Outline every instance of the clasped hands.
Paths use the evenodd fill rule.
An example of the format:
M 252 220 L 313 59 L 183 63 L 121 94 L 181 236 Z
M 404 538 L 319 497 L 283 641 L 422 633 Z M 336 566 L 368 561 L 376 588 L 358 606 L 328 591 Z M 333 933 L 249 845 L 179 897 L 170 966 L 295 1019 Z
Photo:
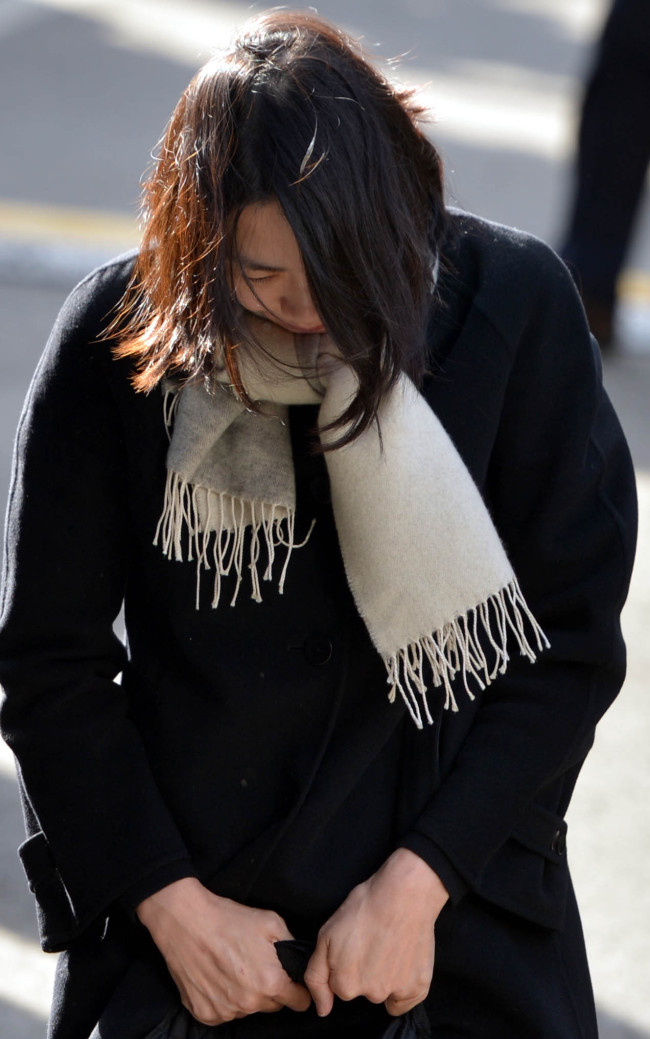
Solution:
M 353 889 L 347 899 L 322 927 L 302 985 L 293 982 L 283 970 L 276 953 L 275 942 L 293 938 L 282 918 L 274 912 L 251 908 L 213 894 L 193 878 L 177 881 L 144 900 L 137 908 L 138 917 L 149 930 L 163 956 L 180 993 L 182 1003 L 198 1022 L 213 1026 L 257 1012 L 275 1012 L 286 1006 L 296 1011 L 306 1010 L 313 1000 L 318 1014 L 324 1017 L 331 1011 L 335 996 L 346 1001 L 362 996 L 374 1003 L 385 1003 L 388 1014 L 401 1015 L 422 1001 L 428 992 L 434 966 L 434 924 L 449 895 L 436 874 L 420 857 L 400 847 L 373 876 Z

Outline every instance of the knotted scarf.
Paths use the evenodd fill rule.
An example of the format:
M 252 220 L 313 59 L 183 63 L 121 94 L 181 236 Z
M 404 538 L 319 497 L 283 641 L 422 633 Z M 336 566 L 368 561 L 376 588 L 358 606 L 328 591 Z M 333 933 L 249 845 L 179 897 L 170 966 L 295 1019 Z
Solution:
M 358 610 L 386 667 L 391 703 L 399 692 L 418 728 L 433 721 L 427 700 L 427 681 L 445 690 L 445 708 L 458 709 L 452 680 L 460 673 L 467 695 L 474 697 L 468 678 L 481 690 L 507 668 L 511 641 L 531 661 L 537 659 L 526 632 L 540 651 L 548 642 L 531 613 L 479 491 L 442 424 L 410 380 L 403 374 L 383 398 L 375 422 L 348 444 L 325 452 L 335 522 L 347 579 Z M 198 608 L 201 572 L 214 572 L 212 607 L 220 605 L 223 578 L 234 575 L 233 606 L 248 570 L 252 598 L 261 602 L 261 582 L 276 579 L 281 594 L 292 551 L 300 546 L 295 539 L 295 485 L 287 409 L 290 404 L 319 403 L 319 429 L 340 416 L 357 391 L 357 376 L 326 336 L 295 337 L 280 332 L 264 355 L 254 360 L 244 352 L 238 367 L 250 399 L 262 402 L 262 413 L 247 410 L 221 371 L 221 385 L 210 393 L 201 382 L 187 382 L 178 390 L 168 383 L 164 409 L 170 434 L 165 500 L 155 539 L 167 557 L 196 560 Z M 323 447 L 341 434 L 321 432 Z

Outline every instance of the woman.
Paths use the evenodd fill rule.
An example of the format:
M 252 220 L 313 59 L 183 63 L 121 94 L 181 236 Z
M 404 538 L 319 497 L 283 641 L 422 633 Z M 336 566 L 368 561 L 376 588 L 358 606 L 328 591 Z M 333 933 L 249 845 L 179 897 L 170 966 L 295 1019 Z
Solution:
M 368 64 L 355 43 L 315 16 L 281 11 L 247 25 L 231 51 L 199 72 L 176 107 L 147 187 L 141 252 L 102 267 L 77 287 L 62 311 L 33 383 L 20 427 L 9 519 L 0 651 L 4 734 L 20 762 L 28 836 L 20 854 L 37 900 L 43 948 L 60 951 L 50 1035 L 55 1039 L 227 1036 L 382 1035 L 392 1020 L 424 1002 L 430 1035 L 541 1039 L 596 1036 L 595 1014 L 580 925 L 567 867 L 564 814 L 598 720 L 620 688 L 625 660 L 618 619 L 630 578 L 635 526 L 634 484 L 626 445 L 602 386 L 584 315 L 566 270 L 546 247 L 522 234 L 444 209 L 439 157 L 416 123 L 421 111 Z M 128 650 L 113 636 L 112 623 L 124 601 Z M 286 958 L 304 951 L 304 973 Z

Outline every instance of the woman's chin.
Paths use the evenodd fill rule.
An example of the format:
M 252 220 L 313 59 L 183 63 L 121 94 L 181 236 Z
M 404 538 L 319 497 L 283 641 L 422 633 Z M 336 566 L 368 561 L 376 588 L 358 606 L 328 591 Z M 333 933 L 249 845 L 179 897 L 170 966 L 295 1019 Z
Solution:
M 309 328 L 305 328 L 291 325 L 280 320 L 269 314 L 246 310 L 247 316 L 254 318 L 258 320 L 267 321 L 287 332 L 299 335 L 314 335 L 319 334 L 321 335 L 326 333 L 326 329 L 323 325 L 313 326 Z
M 286 325 L 279 325 L 284 329 L 295 334 L 304 335 L 322 335 L 326 333 L 326 330 L 324 326 L 320 326 L 307 329 L 288 326 Z

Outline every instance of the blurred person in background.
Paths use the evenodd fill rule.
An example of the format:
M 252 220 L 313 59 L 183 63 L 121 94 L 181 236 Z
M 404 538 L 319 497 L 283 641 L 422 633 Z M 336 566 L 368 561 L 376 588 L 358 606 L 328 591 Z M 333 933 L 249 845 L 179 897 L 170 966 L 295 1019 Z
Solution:
M 567 863 L 565 811 L 597 722 L 620 689 L 626 661 L 619 620 L 632 566 L 636 513 L 632 466 L 622 432 L 603 389 L 581 303 L 564 264 L 537 239 L 445 208 L 440 158 L 419 124 L 423 113 L 410 93 L 388 83 L 346 34 L 309 13 L 274 11 L 248 24 L 232 48 L 200 70 L 177 105 L 146 184 L 142 248 L 89 274 L 63 306 L 29 392 L 19 430 L 8 520 L 0 634 L 1 728 L 18 761 L 28 837 L 19 852 L 36 899 L 43 949 L 59 952 L 50 1039 L 170 1039 L 348 1036 L 410 1035 L 491 1039 L 597 1039 L 596 1016 L 581 927 Z M 112 630 L 124 603 L 127 647 Z
M 559 251 L 573 273 L 582 296 L 590 326 L 603 350 L 614 344 L 617 301 L 617 284 L 629 247 L 644 188 L 650 157 L 650 3 L 646 0 L 615 0 L 605 23 L 585 90 L 579 130 L 575 193 L 565 239 Z

